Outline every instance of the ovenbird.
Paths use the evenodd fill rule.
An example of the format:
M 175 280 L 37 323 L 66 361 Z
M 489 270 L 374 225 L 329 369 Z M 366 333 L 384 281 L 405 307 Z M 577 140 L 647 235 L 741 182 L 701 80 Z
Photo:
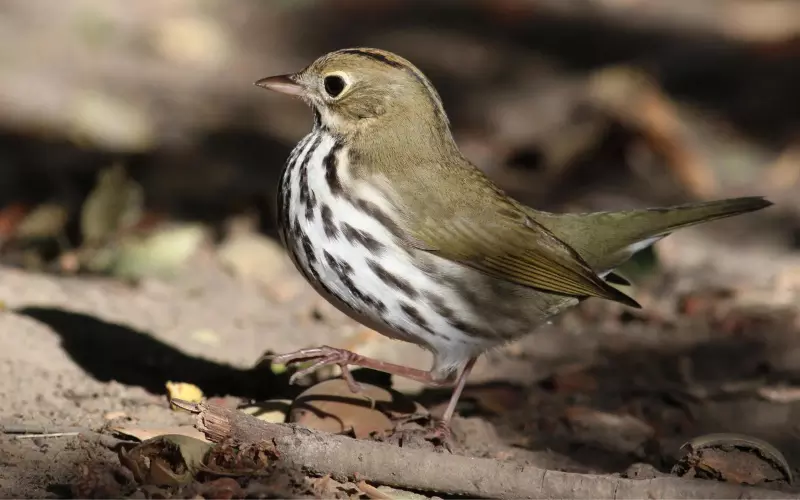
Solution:
M 557 214 L 535 210 L 508 197 L 458 151 L 439 95 L 429 80 L 410 62 L 387 51 L 355 47 L 324 55 L 299 73 L 262 78 L 256 85 L 303 99 L 314 111 L 314 128 L 293 150 L 283 171 L 279 187 L 279 233 L 295 266 L 321 295 L 350 317 L 389 337 L 417 344 L 433 353 L 434 365 L 429 372 L 384 362 L 328 346 L 301 350 L 272 358 L 277 363 L 312 362 L 295 377 L 329 364 L 338 364 L 354 393 L 359 389 L 347 366 L 362 366 L 418 380 L 433 386 L 455 384 L 451 399 L 435 433 L 440 437 L 446 435 L 458 400 L 474 361 L 485 351 L 526 335 L 551 317 L 591 296 L 639 307 L 636 301 L 610 284 L 622 278 L 611 272 L 633 255 L 677 229 L 768 207 L 771 203 L 760 197 L 748 197 L 662 208 L 581 214 Z

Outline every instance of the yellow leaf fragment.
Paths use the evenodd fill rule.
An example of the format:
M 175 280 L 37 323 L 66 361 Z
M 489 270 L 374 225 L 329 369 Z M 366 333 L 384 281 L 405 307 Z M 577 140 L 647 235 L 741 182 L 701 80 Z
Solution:
M 177 382 L 167 381 L 166 385 L 169 400 L 178 399 L 195 403 L 199 403 L 203 400 L 204 394 L 200 388 L 193 384 L 182 382 Z M 171 405 L 172 409 L 177 411 L 179 408 L 172 404 Z

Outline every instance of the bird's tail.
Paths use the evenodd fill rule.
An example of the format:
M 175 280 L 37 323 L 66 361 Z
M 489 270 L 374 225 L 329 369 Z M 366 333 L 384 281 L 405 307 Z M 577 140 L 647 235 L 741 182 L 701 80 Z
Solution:
M 698 224 L 742 214 L 762 209 L 773 204 L 762 197 L 743 197 L 715 201 L 685 204 L 670 207 L 616 212 L 619 225 L 630 228 L 628 234 L 623 236 L 632 242 L 658 236 L 664 236 L 678 229 Z
M 742 197 L 715 201 L 686 204 L 669 207 L 585 214 L 537 214 L 536 219 L 579 252 L 596 269 L 610 269 L 619 265 L 639 250 L 643 249 L 678 229 L 754 211 L 771 206 L 771 202 L 762 197 Z

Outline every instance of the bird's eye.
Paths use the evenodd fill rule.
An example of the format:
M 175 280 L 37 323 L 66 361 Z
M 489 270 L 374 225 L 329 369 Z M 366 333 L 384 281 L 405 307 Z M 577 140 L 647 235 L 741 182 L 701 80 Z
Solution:
M 346 84 L 345 80 L 340 76 L 336 75 L 329 75 L 324 78 L 324 87 L 326 92 L 329 96 L 334 98 L 340 95 L 345 88 Z

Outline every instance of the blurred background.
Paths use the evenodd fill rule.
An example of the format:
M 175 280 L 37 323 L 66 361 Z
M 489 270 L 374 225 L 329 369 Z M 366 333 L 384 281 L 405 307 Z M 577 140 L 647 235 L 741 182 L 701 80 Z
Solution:
M 1 427 L 60 429 L 66 426 L 191 425 L 188 415 L 171 411 L 163 396 L 185 381 L 201 395 L 242 403 L 273 398 L 293 399 L 306 387 L 288 386 L 288 372 L 254 367 L 259 354 L 330 344 L 384 360 L 428 369 L 430 359 L 415 346 L 389 340 L 345 318 L 316 294 L 292 267 L 274 236 L 276 182 L 289 151 L 312 127 L 312 113 L 303 103 L 254 87 L 259 78 L 299 70 L 326 52 L 350 46 L 368 46 L 391 50 L 415 63 L 439 89 L 462 152 L 509 193 L 534 207 L 557 211 L 621 209 L 745 195 L 765 195 L 776 205 L 760 212 L 676 233 L 637 257 L 625 271 L 634 282 L 642 311 L 590 300 L 524 339 L 482 357 L 472 373 L 454 428 L 463 451 L 568 471 L 619 473 L 638 461 L 668 472 L 682 454 L 680 444 L 703 433 L 734 432 L 763 437 L 779 448 L 797 473 L 800 453 L 800 0 L 0 0 L 0 373 Z M 45 496 L 54 480 L 69 484 L 85 457 L 67 441 L 29 442 L 0 441 L 23 465 L 0 488 L 0 497 Z M 392 383 L 435 413 L 442 410 L 450 392 L 429 390 L 396 377 Z M 307 379 L 307 386 L 334 373 Z
M 256 89 L 251 83 L 264 76 L 298 70 L 325 52 L 349 46 L 374 46 L 396 52 L 418 65 L 440 90 L 457 138 L 468 157 L 517 198 L 540 208 L 570 210 L 649 205 L 744 194 L 766 195 L 780 205 L 745 236 L 797 247 L 800 243 L 800 98 L 800 2 L 793 0 L 460 0 L 426 1 L 312 0 L 148 0 L 137 2 L 114 0 L 5 0 L 0 7 L 0 169 L 0 258 L 12 264 L 58 271 L 83 270 L 140 275 L 177 265 L 206 234 L 223 240 L 235 220 L 271 235 L 276 178 L 290 149 L 311 127 L 311 113 L 302 103 Z M 137 251 L 133 264 L 123 256 L 128 239 Z M 157 264 L 139 263 L 151 243 Z M 155 243 L 144 242 L 155 230 L 160 236 Z

